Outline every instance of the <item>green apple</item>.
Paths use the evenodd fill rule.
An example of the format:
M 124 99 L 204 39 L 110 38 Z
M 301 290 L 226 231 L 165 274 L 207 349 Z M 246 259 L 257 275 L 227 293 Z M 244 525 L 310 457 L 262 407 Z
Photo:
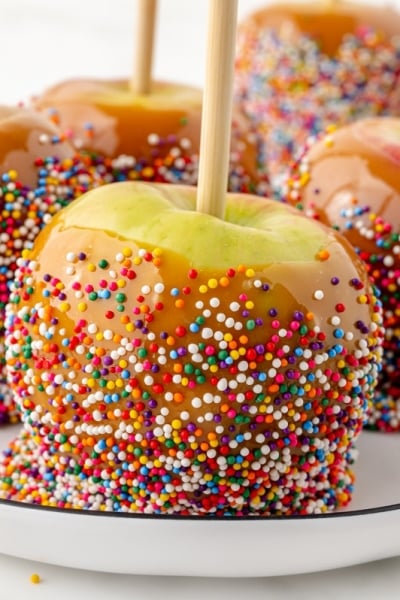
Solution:
M 224 221 L 196 211 L 196 189 L 182 186 L 118 183 L 93 190 L 58 213 L 37 238 L 33 251 L 21 261 L 7 314 L 7 358 L 10 380 L 21 407 L 26 430 L 7 462 L 1 495 L 16 499 L 21 493 L 13 487 L 10 471 L 21 469 L 28 453 L 37 473 L 57 472 L 55 488 L 52 477 L 31 483 L 45 505 L 58 506 L 62 496 L 65 506 L 162 514 L 268 515 L 322 513 L 349 502 L 352 486 L 351 457 L 376 380 L 380 359 L 380 307 L 360 260 L 342 237 L 283 205 L 254 196 L 227 194 Z M 62 495 L 68 480 L 75 491 Z

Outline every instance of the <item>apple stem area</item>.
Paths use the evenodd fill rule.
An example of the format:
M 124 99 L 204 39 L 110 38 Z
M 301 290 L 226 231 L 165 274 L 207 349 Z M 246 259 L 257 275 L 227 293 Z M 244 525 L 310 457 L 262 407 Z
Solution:
M 225 206 L 228 181 L 233 95 L 234 65 L 236 46 L 236 35 L 238 0 L 209 0 L 208 7 L 208 25 L 206 59 L 206 70 L 203 100 L 199 168 L 196 210 L 223 219 L 225 214 Z

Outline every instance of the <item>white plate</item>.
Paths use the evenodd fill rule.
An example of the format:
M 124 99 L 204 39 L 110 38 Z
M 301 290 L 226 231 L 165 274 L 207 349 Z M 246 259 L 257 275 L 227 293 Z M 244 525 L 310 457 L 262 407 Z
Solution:
M 364 432 L 359 443 L 360 456 L 356 468 L 357 482 L 353 500 L 349 509 L 329 515 L 293 518 L 229 518 L 225 519 L 153 517 L 103 513 L 80 512 L 28 506 L 22 504 L 0 501 L 0 553 L 67 567 L 128 574 L 187 576 L 252 577 L 304 573 L 348 566 L 400 555 L 400 435 Z M 18 428 L 8 427 L 0 431 L 0 448 L 4 448 Z

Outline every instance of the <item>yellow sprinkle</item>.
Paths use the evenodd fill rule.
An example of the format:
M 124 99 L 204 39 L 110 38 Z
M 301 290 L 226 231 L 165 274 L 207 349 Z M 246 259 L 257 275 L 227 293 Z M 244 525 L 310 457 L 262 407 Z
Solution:
M 213 289 L 217 288 L 218 284 L 218 283 L 217 279 L 213 278 L 208 281 L 208 287 L 212 289 Z
M 85 312 L 87 308 L 87 304 L 84 302 L 79 302 L 77 308 L 78 306 L 78 311 L 83 312 Z
M 300 186 L 304 186 L 308 183 L 310 179 L 310 174 L 307 172 L 303 172 L 300 178 Z
M 40 574 L 35 573 L 33 574 L 32 574 L 30 578 L 30 582 L 33 584 L 37 584 L 40 583 L 41 579 L 39 575 Z
M 96 265 L 92 264 L 94 263 L 89 263 L 87 266 L 88 271 L 93 272 L 96 270 Z
M 122 254 L 126 257 L 128 257 L 132 256 L 132 252 L 131 248 L 127 247 L 126 247 L 122 250 Z
M 207 293 L 208 289 L 208 287 L 207 286 L 203 284 L 204 285 L 200 285 L 199 290 L 200 293 L 203 294 Z

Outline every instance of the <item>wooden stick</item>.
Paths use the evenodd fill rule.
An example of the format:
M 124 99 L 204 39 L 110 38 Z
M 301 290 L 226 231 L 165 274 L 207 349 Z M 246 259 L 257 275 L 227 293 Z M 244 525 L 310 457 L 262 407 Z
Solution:
M 228 182 L 232 110 L 234 67 L 238 0 L 209 0 L 208 9 L 208 27 L 205 82 L 203 100 L 198 184 L 197 195 L 197 210 L 224 219 L 226 197 Z
M 141 94 L 149 94 L 151 91 L 152 69 L 156 13 L 157 9 L 157 0 L 137 0 L 137 22 L 135 42 L 135 53 L 134 72 L 131 81 L 131 88 L 134 93 Z

